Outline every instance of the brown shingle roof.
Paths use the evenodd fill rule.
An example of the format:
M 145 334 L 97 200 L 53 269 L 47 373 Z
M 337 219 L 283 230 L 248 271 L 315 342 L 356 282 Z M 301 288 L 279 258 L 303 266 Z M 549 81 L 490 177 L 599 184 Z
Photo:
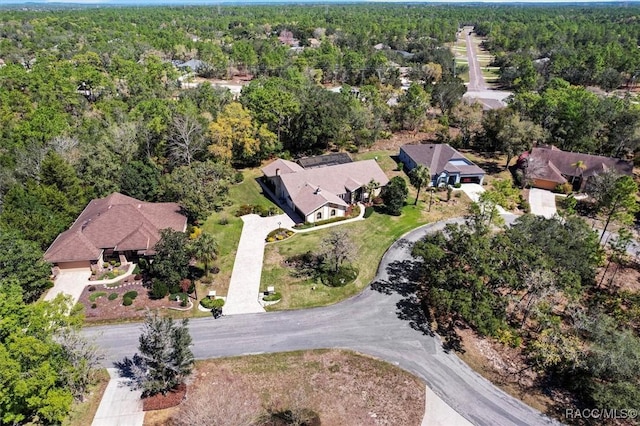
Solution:
M 60 234 L 46 252 L 44 256 L 47 261 L 56 263 L 85 260 L 97 260 L 103 249 L 112 248 L 119 251 L 135 251 L 151 254 L 154 246 L 159 239 L 161 229 L 169 228 L 183 232 L 186 228 L 186 218 L 180 211 L 180 206 L 175 203 L 153 203 L 143 202 L 119 193 L 114 193 L 102 199 L 92 200 L 68 230 Z
M 547 166 L 534 169 L 533 177 L 559 183 L 563 183 L 567 181 L 566 176 L 582 176 L 586 178 L 602 173 L 607 170 L 616 170 L 619 174 L 632 175 L 633 166 L 631 162 L 616 158 L 579 153 L 562 151 L 554 146 L 541 146 L 532 148 L 527 160 Z M 582 173 L 577 169 L 576 163 L 582 161 L 585 167 Z
M 461 176 L 472 175 L 484 175 L 485 171 L 469 160 L 462 154 L 448 144 L 418 144 L 416 145 L 405 145 L 400 148 L 403 151 L 418 164 L 422 164 L 429 168 L 432 175 L 438 175 L 445 171 L 449 173 L 460 173 Z M 460 160 L 468 164 L 452 164 L 451 160 Z

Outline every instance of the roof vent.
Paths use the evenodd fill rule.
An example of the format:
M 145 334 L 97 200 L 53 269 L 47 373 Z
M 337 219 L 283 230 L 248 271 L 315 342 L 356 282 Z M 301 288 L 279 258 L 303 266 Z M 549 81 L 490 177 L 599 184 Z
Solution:
M 139 210 L 141 208 L 141 204 L 138 204 L 137 207 Z
M 314 194 L 319 194 L 321 193 L 321 189 L 319 186 L 314 192 Z

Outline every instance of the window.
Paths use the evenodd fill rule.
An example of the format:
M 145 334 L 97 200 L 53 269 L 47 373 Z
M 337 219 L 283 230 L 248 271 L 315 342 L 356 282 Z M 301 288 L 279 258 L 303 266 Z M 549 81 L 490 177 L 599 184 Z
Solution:
M 331 216 L 335 216 L 336 215 L 336 211 L 337 210 L 333 209 L 331 211 Z
M 322 217 L 322 213 L 320 212 L 318 212 L 316 216 L 316 219 L 321 219 Z

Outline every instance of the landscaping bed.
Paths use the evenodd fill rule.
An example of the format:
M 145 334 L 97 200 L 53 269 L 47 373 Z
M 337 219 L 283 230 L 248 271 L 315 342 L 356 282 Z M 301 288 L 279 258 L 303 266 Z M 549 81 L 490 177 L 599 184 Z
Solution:
M 187 392 L 187 387 L 183 382 L 174 390 L 168 392 L 164 395 L 160 393 L 156 395 L 148 397 L 142 399 L 143 405 L 143 411 L 161 410 L 177 406 L 184 400 Z
M 85 320 L 87 323 L 120 320 L 135 320 L 144 318 L 146 307 L 152 310 L 162 308 L 173 307 L 180 308 L 180 301 L 170 301 L 166 298 L 158 300 L 153 300 L 148 297 L 148 289 L 143 286 L 141 281 L 135 281 L 127 285 L 124 285 L 118 288 L 110 288 L 100 285 L 94 285 L 85 287 L 80 297 L 78 302 L 84 306 Z M 130 293 L 126 299 L 131 301 L 130 306 L 123 306 L 126 293 Z M 89 291 L 91 287 L 95 287 L 95 291 Z M 133 292 L 137 292 L 136 296 L 132 298 Z

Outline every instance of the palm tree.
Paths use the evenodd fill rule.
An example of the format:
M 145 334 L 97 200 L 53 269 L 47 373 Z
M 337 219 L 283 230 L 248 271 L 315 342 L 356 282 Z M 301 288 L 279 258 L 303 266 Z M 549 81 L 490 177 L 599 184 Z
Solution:
M 218 244 L 214 236 L 208 233 L 201 233 L 191 244 L 191 255 L 204 264 L 207 277 L 209 276 L 210 272 L 209 267 L 210 263 L 217 259 L 218 248 Z
M 367 202 L 371 203 L 372 201 L 375 189 L 379 187 L 381 185 L 373 179 L 371 179 L 369 183 L 364 186 L 364 188 L 367 194 L 368 194 L 368 198 Z
M 580 160 L 571 165 L 571 166 L 576 168 L 576 175 L 573 176 L 572 181 L 572 186 L 574 185 L 576 177 L 579 174 L 582 178 L 582 174 L 587 167 L 584 161 Z
M 416 198 L 414 205 L 417 205 L 421 188 L 430 181 L 431 176 L 429 168 L 423 165 L 417 165 L 409 174 L 410 180 L 412 185 L 417 189 L 417 193 Z

